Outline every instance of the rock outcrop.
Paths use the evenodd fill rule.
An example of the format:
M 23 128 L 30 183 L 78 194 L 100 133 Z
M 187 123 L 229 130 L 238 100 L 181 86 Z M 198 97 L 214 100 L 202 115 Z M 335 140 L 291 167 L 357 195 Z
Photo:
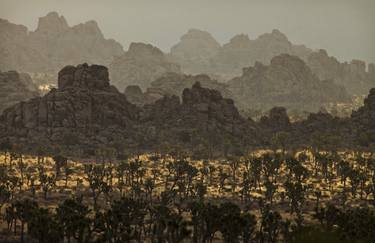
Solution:
M 207 69 L 211 64 L 211 59 L 216 56 L 221 47 L 219 43 L 208 32 L 196 29 L 191 29 L 180 38 L 180 42 L 173 46 L 171 49 L 169 57 L 175 62 L 180 64 L 184 73 L 195 74 L 204 73 L 208 73 Z
M 109 143 L 115 136 L 122 137 L 128 137 L 132 126 L 138 118 L 139 110 L 127 101 L 125 96 L 119 92 L 114 87 L 109 85 L 108 72 L 107 68 L 103 66 L 82 64 L 76 67 L 72 66 L 68 66 L 64 68 L 59 72 L 58 89 L 53 89 L 43 97 L 34 98 L 26 102 L 19 103 L 12 107 L 5 110 L 1 117 L 1 121 L 7 128 L 5 132 L 8 136 L 18 139 L 20 141 L 24 140 L 30 143 L 34 142 L 47 141 L 52 144 L 64 144 L 70 142 L 63 140 L 70 134 L 75 134 L 76 139 L 75 143 L 83 145 L 92 146 L 99 143 Z
M 2 39 L 0 43 L 0 70 L 16 70 L 33 74 L 55 74 L 62 68 L 68 64 L 75 65 L 86 62 L 107 65 L 112 61 L 113 57 L 123 54 L 123 48 L 119 43 L 111 39 L 105 39 L 100 29 L 95 21 L 90 21 L 70 27 L 64 17 L 55 12 L 51 12 L 44 17 L 39 18 L 38 29 L 29 32 L 25 26 L 13 24 L 5 20 L 0 19 L 0 35 Z
M 233 79 L 228 82 L 229 88 L 232 93 L 237 105 L 244 107 L 249 106 L 264 110 L 270 109 L 275 106 L 282 106 L 291 109 L 310 111 L 318 111 L 320 107 L 326 103 L 333 102 L 350 102 L 350 98 L 343 87 L 336 85 L 331 81 L 327 80 L 323 81 L 319 80 L 311 71 L 304 61 L 297 57 L 286 54 L 283 54 L 272 58 L 270 65 L 264 65 L 258 62 L 252 67 L 244 68 L 242 76 Z
M 120 90 L 124 90 L 129 85 L 137 85 L 144 90 L 149 87 L 150 83 L 156 79 L 169 72 L 173 72 L 180 73 L 180 66 L 167 60 L 167 58 L 161 50 L 149 44 L 139 43 L 131 43 L 127 52 L 120 56 L 115 58 L 109 67 L 112 83 Z
M 83 150 L 100 146 L 109 146 L 120 139 L 122 145 L 132 147 L 137 146 L 142 149 L 151 149 L 162 143 L 185 146 L 215 146 L 219 150 L 228 141 L 239 144 L 250 138 L 255 139 L 254 130 L 255 124 L 241 117 L 232 100 L 223 98 L 219 91 L 203 88 L 199 83 L 195 83 L 192 88 L 184 89 L 181 102 L 178 96 L 166 96 L 152 104 L 139 108 L 128 102 L 127 97 L 110 84 L 107 68 L 103 66 L 82 64 L 77 66 L 66 66 L 58 74 L 58 89 L 53 89 L 44 96 L 19 103 L 5 110 L 0 117 L 0 134 L 2 138 L 9 138 L 15 143 L 35 149 L 35 144 L 43 143 L 52 146 L 62 147 L 66 146 L 75 147 Z M 133 93 L 141 93 L 139 88 L 134 87 L 127 89 Z M 199 136 L 199 141 L 195 139 Z
M 192 87 L 195 83 L 199 82 L 202 87 L 219 91 L 225 98 L 231 98 L 231 93 L 228 88 L 226 84 L 217 81 L 212 79 L 208 76 L 204 74 L 196 75 L 189 75 L 174 73 L 168 73 L 152 82 L 147 90 L 144 95 L 145 103 L 152 103 L 166 95 L 170 96 L 174 95 L 180 97 L 181 97 L 184 89 Z
M 186 146 L 195 148 L 210 147 L 215 150 L 224 150 L 225 143 L 234 146 L 246 143 L 251 144 L 256 144 L 257 138 L 255 123 L 245 119 L 240 115 L 232 100 L 223 98 L 219 91 L 205 88 L 204 89 L 198 81 L 192 87 L 184 89 L 182 96 L 182 102 L 180 103 L 179 98 L 174 95 L 165 97 L 156 101 L 154 104 L 145 106 L 146 114 L 143 119 L 153 126 L 155 126 L 157 131 L 162 131 L 165 137 L 169 138 L 173 138 L 174 143 L 182 143 Z
M 358 142 L 362 143 L 365 145 L 373 144 L 371 145 L 375 146 L 375 88 L 372 88 L 369 93 L 368 97 L 364 101 L 364 105 L 357 110 L 352 113 L 351 118 L 352 123 L 354 127 L 357 132 L 357 136 Z
M 368 70 L 366 70 L 366 66 L 365 62 L 358 60 L 353 60 L 349 63 L 345 62 L 343 63 L 339 62 L 336 58 L 328 56 L 328 53 L 324 50 L 320 50 L 312 53 L 307 57 L 306 62 L 313 72 L 315 74 L 321 79 L 328 79 L 332 80 L 337 84 L 344 86 L 350 94 L 366 94 L 370 88 L 375 87 L 375 81 L 374 64 L 368 64 Z
M 0 113 L 5 109 L 19 102 L 28 100 L 39 95 L 37 88 L 33 83 L 29 75 L 24 73 L 19 73 L 15 71 L 9 71 L 7 72 L 0 72 Z

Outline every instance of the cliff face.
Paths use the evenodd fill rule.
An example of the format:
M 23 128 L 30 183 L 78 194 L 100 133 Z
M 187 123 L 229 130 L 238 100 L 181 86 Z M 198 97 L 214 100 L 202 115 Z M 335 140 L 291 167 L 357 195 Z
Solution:
M 349 102 L 350 100 L 348 95 L 343 87 L 336 85 L 330 81 L 321 81 L 314 75 L 304 61 L 295 56 L 283 54 L 273 58 L 268 66 L 257 62 L 254 67 L 244 68 L 242 76 L 235 78 L 228 82 L 229 88 L 232 93 L 235 100 L 239 105 L 256 107 L 265 109 L 269 109 L 275 106 L 282 106 L 294 109 L 312 111 L 317 111 L 323 104 L 331 102 Z
M 7 72 L 0 72 L 0 113 L 5 109 L 21 101 L 25 101 L 39 95 L 36 87 L 33 83 L 29 75 L 22 73 L 21 74 L 15 71 L 9 71 Z
M 173 72 L 180 73 L 180 66 L 174 63 L 168 61 L 166 57 L 162 51 L 152 45 L 141 43 L 131 43 L 128 51 L 121 56 L 115 58 L 109 67 L 111 79 L 114 85 L 123 91 L 127 85 L 137 85 L 144 89 L 148 88 L 151 82 L 168 72 Z
M 59 15 L 55 12 L 51 12 L 44 17 L 39 18 L 38 26 L 35 31 L 29 31 L 25 26 L 13 24 L 5 20 L 0 20 L 0 34 L 3 38 L 0 44 L 0 53 L 2 57 L 0 60 L 0 70 L 18 70 L 22 72 L 35 73 L 44 73 L 55 74 L 62 68 L 69 63 L 75 65 L 85 62 L 102 64 L 107 65 L 111 62 L 114 56 L 121 55 L 123 52 L 122 45 L 111 39 L 105 39 L 96 22 L 91 21 L 71 27 L 67 23 L 64 17 Z

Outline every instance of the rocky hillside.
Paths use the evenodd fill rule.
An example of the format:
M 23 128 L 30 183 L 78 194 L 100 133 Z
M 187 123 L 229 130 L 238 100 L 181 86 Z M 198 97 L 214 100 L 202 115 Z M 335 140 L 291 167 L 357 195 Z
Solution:
M 5 109 L 21 101 L 25 101 L 39 95 L 37 88 L 33 83 L 29 75 L 24 73 L 19 73 L 15 71 L 1 72 L 0 70 L 0 113 Z
M 107 65 L 112 61 L 113 57 L 123 54 L 123 48 L 119 43 L 111 39 L 106 39 L 95 21 L 90 21 L 70 27 L 64 17 L 55 12 L 52 12 L 43 17 L 39 18 L 38 26 L 35 31 L 30 31 L 24 26 L 11 23 L 6 20 L 0 19 L 0 35 L 2 38 L 0 44 L 0 70 L 16 70 L 29 73 L 42 73 L 55 74 L 62 68 L 68 64 L 76 65 L 85 62 Z
M 52 90 L 44 96 L 32 99 L 26 102 L 19 103 L 5 111 L 1 117 L 1 121 L 7 129 L 3 132 L 16 139 L 26 138 L 32 142 L 38 143 L 43 141 L 47 143 L 69 144 L 74 143 L 87 145 L 94 145 L 100 143 L 107 143 L 117 136 L 126 136 L 137 119 L 138 113 L 138 109 L 127 101 L 126 97 L 109 84 L 107 67 L 96 65 L 89 66 L 86 64 L 75 66 L 66 66 L 58 73 L 58 88 Z
M 198 82 L 190 89 L 184 89 L 181 102 L 177 96 L 167 96 L 154 103 L 141 108 L 129 103 L 125 95 L 119 92 L 115 87 L 110 85 L 107 68 L 103 66 L 82 64 L 77 66 L 66 66 L 58 73 L 58 88 L 52 90 L 44 96 L 35 98 L 15 105 L 6 110 L 0 117 L 0 133 L 2 138 L 7 137 L 19 145 L 35 143 L 41 143 L 64 148 L 79 147 L 81 151 L 101 145 L 112 146 L 120 144 L 130 147 L 149 148 L 165 143 L 172 145 L 191 146 L 222 146 L 227 141 L 231 141 L 235 144 L 243 143 L 247 137 L 254 138 L 254 125 L 240 116 L 232 100 L 223 98 L 219 91 L 202 88 Z
M 330 57 L 325 50 L 321 50 L 312 53 L 306 58 L 306 62 L 313 72 L 315 74 L 322 80 L 327 79 L 333 80 L 334 82 L 343 86 L 347 89 L 349 93 L 354 94 L 367 94 L 369 89 L 375 87 L 375 65 L 371 63 L 366 68 L 366 63 L 362 61 L 358 60 L 353 60 L 349 63 L 346 62 L 342 63 L 338 61 L 335 57 Z
M 184 73 L 194 74 L 207 73 L 208 69 L 211 65 L 211 59 L 216 56 L 221 47 L 219 43 L 208 32 L 196 29 L 191 29 L 179 39 L 181 41 L 172 47 L 170 53 L 169 58 L 175 62 L 180 64 L 182 68 Z
M 264 34 L 255 39 L 251 39 L 246 35 L 242 34 L 234 36 L 230 41 L 222 46 L 207 32 L 198 30 L 189 30 L 185 35 L 181 37 L 181 41 L 178 44 L 171 48 L 170 55 L 173 60 L 180 64 L 184 72 L 193 74 L 204 73 L 214 76 L 220 77 L 224 80 L 229 79 L 241 74 L 242 68 L 253 65 L 258 61 L 267 65 L 273 57 L 285 53 L 305 57 L 312 51 L 302 45 L 295 45 L 290 42 L 285 35 L 278 30 L 274 30 L 270 33 Z
M 343 87 L 336 85 L 331 81 L 322 81 L 317 78 L 306 64 L 300 58 L 286 54 L 273 57 L 269 65 L 264 65 L 258 62 L 252 67 L 244 68 L 242 76 L 234 78 L 228 82 L 229 88 L 237 104 L 242 107 L 248 107 L 266 110 L 276 106 L 282 106 L 291 109 L 310 111 L 318 111 L 320 107 L 326 103 L 333 102 L 349 102 L 350 98 Z
M 167 58 L 161 50 L 149 44 L 139 43 L 131 43 L 127 52 L 120 56 L 115 58 L 109 67 L 112 83 L 121 90 L 124 90 L 127 85 L 138 85 L 144 90 L 149 87 L 150 83 L 156 79 L 169 72 L 173 72 L 180 73 L 180 66 L 167 60 Z
M 249 35 L 241 34 L 235 36 L 227 43 L 221 46 L 208 32 L 197 30 L 191 30 L 181 37 L 181 41 L 176 45 L 172 47 L 169 55 L 172 60 L 180 64 L 183 72 L 191 74 L 205 73 L 222 81 L 231 79 L 240 75 L 244 67 L 253 66 L 257 62 L 267 65 L 271 62 L 272 58 L 281 54 L 287 54 L 297 56 L 306 62 L 314 74 L 318 76 L 321 80 L 331 80 L 336 84 L 344 86 L 350 94 L 363 95 L 367 94 L 368 90 L 375 86 L 375 65 L 371 63 L 366 67 L 366 63 L 359 60 L 353 60 L 349 63 L 345 62 L 341 63 L 336 58 L 328 56 L 327 52 L 323 50 L 314 51 L 302 45 L 297 45 L 290 42 L 286 35 L 278 30 L 274 30 L 270 33 L 265 33 L 254 39 L 249 38 Z

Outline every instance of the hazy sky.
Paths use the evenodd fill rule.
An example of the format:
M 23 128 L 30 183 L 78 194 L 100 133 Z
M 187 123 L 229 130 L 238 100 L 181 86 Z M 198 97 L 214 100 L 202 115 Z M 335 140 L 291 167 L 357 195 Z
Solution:
M 226 43 L 234 34 L 245 33 L 252 39 L 263 33 L 268 32 L 276 28 L 285 33 L 294 44 L 303 44 L 314 49 L 322 48 L 327 49 L 330 55 L 334 55 L 341 60 L 361 59 L 367 61 L 375 62 L 375 0 L 132 0 L 33 0 L 0 0 L 0 18 L 5 18 L 12 22 L 25 25 L 31 30 L 36 29 L 38 17 L 46 15 L 49 11 L 56 11 L 67 19 L 70 26 L 93 19 L 97 21 L 101 29 L 106 37 L 116 39 L 127 49 L 130 42 L 139 41 L 153 44 L 166 51 L 179 40 L 180 36 L 190 28 L 197 28 L 209 31 L 220 43 Z

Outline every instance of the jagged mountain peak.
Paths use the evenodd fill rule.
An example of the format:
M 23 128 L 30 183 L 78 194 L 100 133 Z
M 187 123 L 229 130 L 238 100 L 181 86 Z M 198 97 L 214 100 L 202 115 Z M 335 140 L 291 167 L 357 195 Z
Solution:
M 38 25 L 36 31 L 37 32 L 51 33 L 52 32 L 60 32 L 68 29 L 69 27 L 66 20 L 64 16 L 60 15 L 56 12 L 49 12 L 46 16 L 42 17 L 39 18 Z

